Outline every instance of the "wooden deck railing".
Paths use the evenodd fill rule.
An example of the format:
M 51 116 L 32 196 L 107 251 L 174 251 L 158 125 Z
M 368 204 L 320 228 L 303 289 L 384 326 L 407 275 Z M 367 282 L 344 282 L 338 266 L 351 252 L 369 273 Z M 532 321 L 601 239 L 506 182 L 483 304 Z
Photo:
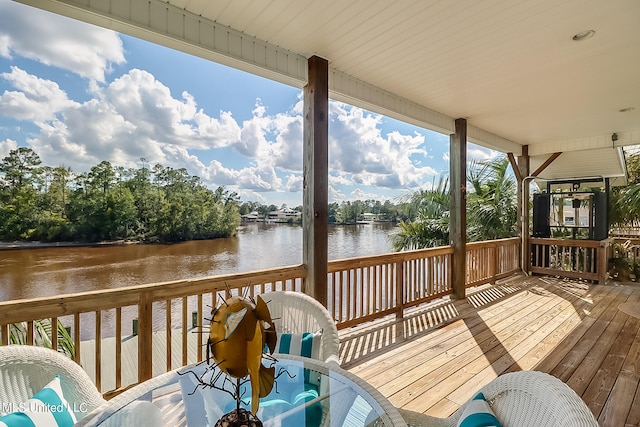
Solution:
M 74 359 L 83 365 L 98 387 L 108 395 L 165 371 L 202 359 L 211 307 L 230 294 L 254 295 L 276 290 L 302 290 L 307 272 L 305 266 L 299 265 L 238 274 L 169 282 L 27 300 L 0 302 L 0 344 L 7 345 L 13 328 L 17 325 L 27 334 L 26 343 L 38 345 L 33 326 L 43 319 L 53 325 L 62 322 L 71 332 L 75 350 Z M 328 264 L 328 307 L 340 329 L 392 313 L 401 318 L 405 309 L 452 293 L 451 278 L 452 247 L 442 247 L 422 250 L 332 261 Z M 467 274 L 469 285 L 487 283 L 518 270 L 519 239 L 505 239 L 496 241 L 469 244 Z M 50 338 L 54 348 L 58 348 L 57 336 L 54 332 Z
M 392 313 L 401 316 L 404 308 L 415 306 L 452 293 L 451 276 L 451 256 L 454 250 L 450 247 L 435 248 L 374 256 L 354 258 L 329 262 L 328 273 L 329 307 L 340 329 Z M 519 269 L 519 255 L 520 241 L 517 237 L 492 241 L 469 243 L 467 247 L 467 275 L 466 282 L 468 287 L 489 283 L 513 273 Z
M 606 280 L 608 267 L 610 240 L 597 241 L 589 240 L 572 240 L 541 238 L 531 238 L 531 271 L 534 273 L 555 275 L 565 277 L 589 280 L 603 284 Z
M 100 391 L 118 390 L 136 382 L 136 378 L 127 380 L 124 371 L 137 371 L 137 383 L 150 378 L 156 373 L 167 371 L 195 360 L 202 360 L 205 337 L 190 321 L 198 325 L 208 325 L 212 306 L 216 305 L 220 298 L 239 294 L 252 296 L 274 290 L 301 290 L 306 271 L 305 266 L 293 266 L 247 273 L 177 281 L 25 300 L 0 302 L 0 343 L 7 346 L 12 327 L 17 323 L 27 334 L 27 344 L 34 344 L 34 323 L 43 319 L 55 326 L 59 320 L 71 329 L 75 350 L 74 359 L 87 370 L 89 364 L 94 368 L 89 373 Z M 106 353 L 113 356 L 115 378 L 109 378 L 107 388 L 103 387 L 103 357 Z M 133 338 L 137 339 L 137 348 L 132 349 L 137 356 L 137 362 L 130 360 L 131 354 L 123 359 L 123 343 Z M 165 366 L 158 366 L 152 358 L 159 353 L 153 349 L 160 343 L 164 348 Z M 93 343 L 93 355 L 86 357 L 81 352 L 85 337 Z M 180 345 L 178 364 L 172 367 L 176 352 L 171 346 Z M 197 343 L 189 354 L 189 342 L 195 339 Z M 126 329 L 126 324 L 138 324 L 137 334 L 134 328 Z M 109 342 L 112 348 L 103 348 L 103 343 L 113 337 Z M 52 338 L 53 347 L 58 348 L 57 337 Z
M 441 247 L 428 249 L 332 261 L 328 265 L 328 308 L 336 320 L 338 328 L 344 328 L 393 313 L 401 317 L 404 308 L 432 300 L 451 293 L 451 257 L 453 250 L 449 247 Z
M 476 286 L 487 283 L 494 283 L 498 279 L 503 278 L 519 270 L 519 258 L 521 242 L 519 238 L 510 238 L 495 240 L 469 243 L 466 245 L 467 251 L 466 257 L 467 261 L 466 278 L 466 287 Z

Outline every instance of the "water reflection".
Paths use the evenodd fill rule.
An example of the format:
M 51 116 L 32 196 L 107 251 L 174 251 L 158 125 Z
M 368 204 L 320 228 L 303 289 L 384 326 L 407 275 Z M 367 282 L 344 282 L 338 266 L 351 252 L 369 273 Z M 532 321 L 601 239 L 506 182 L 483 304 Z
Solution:
M 293 225 L 256 223 L 240 227 L 238 237 L 164 245 L 131 245 L 88 247 L 63 247 L 0 251 L 0 300 L 8 300 L 57 295 L 159 282 L 257 270 L 272 267 L 298 264 L 302 262 L 302 227 Z M 390 223 L 346 226 L 330 226 L 328 233 L 328 256 L 330 260 L 392 252 L 392 247 L 388 237 L 396 230 Z

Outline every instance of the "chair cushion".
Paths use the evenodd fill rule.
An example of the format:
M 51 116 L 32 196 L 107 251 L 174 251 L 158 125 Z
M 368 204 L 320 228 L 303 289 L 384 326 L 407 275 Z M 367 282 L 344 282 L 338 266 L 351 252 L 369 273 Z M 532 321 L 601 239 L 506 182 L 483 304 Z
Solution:
M 39 391 L 30 399 L 25 402 L 15 403 L 14 411 L 15 411 L 0 418 L 0 427 L 38 427 L 42 426 L 51 427 L 72 427 L 77 421 L 69 404 L 65 399 L 62 392 L 60 381 L 60 377 L 56 376 L 52 381 Z
M 280 381 L 276 380 L 277 385 L 267 397 L 260 399 L 258 415 L 261 419 L 266 420 L 272 419 L 290 411 L 287 417 L 279 420 L 278 425 L 282 427 L 318 427 L 322 420 L 322 404 L 318 402 L 306 406 L 304 410 L 292 411 L 295 407 L 306 405 L 319 396 L 318 388 L 316 385 L 307 383 L 302 384 L 295 378 L 301 373 L 296 373 L 294 377 L 288 380 L 288 376 L 281 377 Z M 250 392 L 248 382 L 241 386 L 240 394 L 250 396 Z M 236 405 L 234 401 L 229 401 L 223 409 L 225 413 L 232 411 Z M 247 409 L 251 407 L 251 397 L 242 400 L 243 407 Z
M 276 352 L 281 353 L 307 357 L 319 360 L 320 356 L 322 333 L 321 331 L 313 333 L 307 332 L 295 334 L 285 333 L 279 334 L 276 346 Z
M 464 410 L 458 422 L 457 427 L 503 427 L 494 414 L 484 396 L 483 393 L 478 393 L 468 404 Z

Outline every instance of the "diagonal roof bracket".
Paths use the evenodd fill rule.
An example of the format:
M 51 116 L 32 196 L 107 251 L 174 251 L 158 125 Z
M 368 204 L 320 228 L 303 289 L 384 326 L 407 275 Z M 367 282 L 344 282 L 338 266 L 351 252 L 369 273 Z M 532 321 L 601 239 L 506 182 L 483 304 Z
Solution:
M 522 176 L 516 160 L 514 154 L 510 151 L 507 155 L 513 171 L 515 176 L 518 183 L 522 182 Z
M 554 161 L 563 153 L 561 152 L 555 152 L 537 169 L 533 172 L 532 176 L 536 177 L 542 172 Z

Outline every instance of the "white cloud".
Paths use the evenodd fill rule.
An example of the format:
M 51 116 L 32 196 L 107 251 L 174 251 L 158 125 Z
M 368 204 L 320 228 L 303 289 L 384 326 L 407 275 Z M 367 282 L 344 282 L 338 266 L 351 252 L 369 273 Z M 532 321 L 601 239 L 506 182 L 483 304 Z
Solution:
M 303 177 L 304 176 L 291 174 L 287 176 L 286 183 L 286 187 L 287 191 L 292 192 L 302 192 L 303 190 L 303 181 L 304 181 Z
M 490 160 L 494 158 L 500 154 L 499 152 L 486 148 L 474 145 L 474 147 L 468 146 L 467 151 L 467 162 L 476 161 L 485 161 Z
M 273 167 L 266 165 L 258 165 L 260 166 L 244 168 L 240 171 L 239 184 L 241 188 L 250 189 L 257 191 L 277 191 L 282 189 L 282 179 L 278 178 L 275 170 Z
M 29 74 L 16 66 L 12 66 L 10 72 L 0 74 L 0 78 L 6 81 L 17 90 L 13 91 L 6 90 L 0 97 L 0 114 L 9 117 L 19 120 L 25 120 L 38 122 L 54 119 L 57 113 L 66 108 L 74 107 L 75 103 L 67 98 L 67 94 L 59 88 L 58 84 L 49 80 L 45 80 Z
M 350 193 L 351 198 L 354 199 L 358 199 L 362 200 L 366 199 L 366 193 L 362 190 L 358 188 L 357 188 Z
M 329 183 L 333 185 L 352 185 L 353 181 L 346 176 L 347 175 L 339 171 L 331 171 L 329 175 Z
M 383 117 L 339 102 L 330 102 L 330 168 L 350 174 L 352 181 L 356 184 L 396 189 L 417 186 L 425 177 L 438 173 L 430 166 L 420 166 L 422 158 L 428 155 L 425 145 L 424 135 L 417 133 L 413 135 L 404 135 L 397 131 L 391 132 L 385 136 L 381 135 L 380 127 Z
M 331 185 L 329 187 L 328 196 L 328 200 L 331 204 L 332 203 L 334 202 L 339 203 L 346 200 L 346 197 L 343 192 L 339 189 Z
M 170 89 L 145 70 L 133 69 L 104 86 L 95 85 L 92 92 L 93 98 L 81 103 L 71 101 L 55 82 L 38 78 L 17 68 L 1 76 L 11 82 L 16 89 L 14 99 L 25 98 L 20 118 L 37 120 L 40 132 L 27 141 L 41 157 L 45 164 L 56 165 L 62 163 L 81 172 L 105 159 L 119 165 L 135 167 L 141 158 L 170 167 L 185 168 L 211 186 L 224 185 L 235 191 L 266 192 L 302 192 L 302 117 L 294 110 L 271 115 L 258 99 L 251 118 L 239 125 L 230 112 L 221 111 L 218 118 L 207 115 L 191 94 L 184 92 L 179 99 L 172 97 Z M 382 116 L 366 113 L 358 108 L 332 102 L 332 124 L 330 140 L 332 200 L 346 200 L 341 186 L 404 188 L 416 186 L 436 172 L 420 163 L 426 153 L 423 134 L 405 135 L 394 131 L 382 137 L 379 127 Z M 205 161 L 191 150 L 201 150 L 215 155 L 216 149 L 231 149 L 238 153 L 232 164 L 249 166 L 228 167 L 228 156 Z M 278 176 L 278 171 L 289 171 L 284 180 Z M 35 86 L 43 88 L 36 97 Z
M 82 170 L 105 159 L 120 165 L 133 166 L 142 156 L 152 163 L 159 163 L 173 167 L 185 167 L 193 174 L 206 170 L 205 165 L 195 155 L 188 153 L 190 149 L 207 149 L 237 144 L 241 129 L 229 113 L 222 112 L 219 119 L 207 116 L 197 105 L 192 95 L 183 92 L 182 99 L 173 99 L 169 89 L 145 71 L 134 69 L 106 86 L 95 88 L 94 98 L 82 103 L 75 103 L 65 98 L 55 83 L 13 70 L 11 76 L 17 75 L 23 80 L 49 89 L 46 96 L 34 99 L 28 90 L 19 91 L 15 99 L 23 98 L 31 101 L 22 103 L 22 117 L 34 116 L 40 112 L 40 133 L 29 140 L 30 144 L 47 164 L 58 164 L 60 159 L 76 170 Z M 48 111 L 46 118 L 43 111 Z
M 105 81 L 105 76 L 110 70 L 111 64 L 123 64 L 125 60 L 122 42 L 117 33 L 35 8 L 4 0 L 0 0 L 0 56 L 10 58 L 16 55 L 70 71 L 83 77 L 101 82 Z
M 258 192 L 273 191 L 277 191 L 281 190 L 282 180 L 278 178 L 275 170 L 269 166 L 252 166 L 239 169 L 226 168 L 220 161 L 213 160 L 208 167 L 206 172 L 204 181 L 214 185 L 221 185 L 234 187 L 245 190 L 249 190 Z
M 242 200 L 250 201 L 254 201 L 265 205 L 268 204 L 268 200 L 264 195 L 264 193 L 246 190 L 239 190 L 238 193 Z
M 283 113 L 273 117 L 273 130 L 276 135 L 275 142 L 271 147 L 272 158 L 274 166 L 289 171 L 302 172 L 303 166 L 303 121 L 301 115 L 294 115 Z
M 17 142 L 13 140 L 9 139 L 5 139 L 4 141 L 0 141 L 0 160 L 9 155 L 10 151 L 17 149 Z

